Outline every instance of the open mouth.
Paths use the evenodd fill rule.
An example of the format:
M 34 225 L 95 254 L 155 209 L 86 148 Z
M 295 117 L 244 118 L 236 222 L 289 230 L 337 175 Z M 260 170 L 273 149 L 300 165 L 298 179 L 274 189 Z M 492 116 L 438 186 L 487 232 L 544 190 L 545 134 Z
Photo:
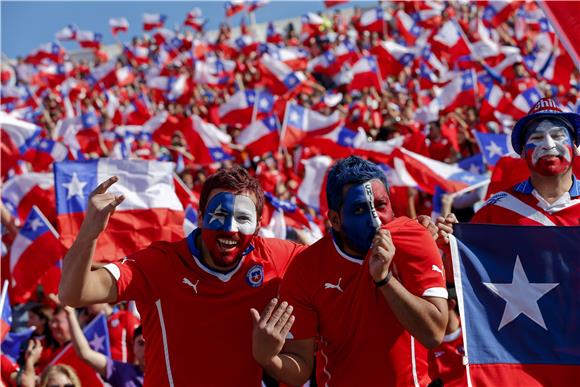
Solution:
M 228 238 L 224 238 L 222 237 L 217 239 L 218 244 L 221 249 L 225 250 L 229 250 L 233 249 L 237 247 L 239 243 L 239 240 Z

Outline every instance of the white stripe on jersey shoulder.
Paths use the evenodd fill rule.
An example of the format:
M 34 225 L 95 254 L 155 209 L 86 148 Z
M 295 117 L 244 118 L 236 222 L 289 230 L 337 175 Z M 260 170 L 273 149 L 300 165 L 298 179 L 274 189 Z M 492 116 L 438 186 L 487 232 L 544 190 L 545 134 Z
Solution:
M 169 352 L 167 336 L 165 324 L 162 310 L 161 301 L 159 298 L 155 303 L 158 313 L 162 335 L 163 346 L 167 376 L 168 376 L 168 382 L 170 387 L 174 387 L 174 383 L 171 369 Z
M 114 277 L 115 281 L 118 281 L 120 277 L 120 270 L 118 266 L 114 263 L 110 263 L 106 265 L 102 267 L 102 268 L 106 270 Z
M 442 287 L 432 287 L 434 288 L 429 288 L 424 291 L 422 295 L 422 297 L 436 297 L 446 299 L 448 299 L 448 293 L 446 288 Z
M 330 237 L 332 238 L 332 242 L 338 254 L 347 260 L 351 262 L 355 263 L 362 266 L 363 260 L 355 258 L 349 255 L 342 251 L 336 243 L 334 239 L 335 238 Z
M 239 262 L 234 269 L 227 273 L 221 273 L 213 270 L 202 264 L 196 256 L 192 254 L 193 259 L 198 266 L 200 268 L 207 273 L 214 276 L 223 282 L 228 282 L 233 276 L 241 267 L 244 261 L 245 257 L 243 255 Z
M 506 192 L 498 192 L 488 199 L 485 205 L 493 205 L 507 209 L 529 219 L 533 220 L 545 226 L 555 226 L 555 224 L 546 216 L 537 210 L 508 193 Z

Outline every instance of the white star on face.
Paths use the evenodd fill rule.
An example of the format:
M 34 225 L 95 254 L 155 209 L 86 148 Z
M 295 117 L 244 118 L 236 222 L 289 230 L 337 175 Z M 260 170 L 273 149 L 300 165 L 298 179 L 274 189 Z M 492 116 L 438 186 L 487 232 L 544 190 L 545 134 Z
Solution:
M 104 342 L 106 338 L 104 335 L 99 337 L 97 333 L 95 333 L 92 340 L 90 341 L 89 342 L 91 348 L 96 351 L 100 352 L 105 350 L 105 347 Z
M 38 228 L 42 226 L 42 223 L 40 219 L 38 218 L 33 218 L 29 224 L 31 229 L 35 232 Z
M 211 214 L 210 212 L 209 214 L 211 217 L 209 221 L 209 224 L 213 223 L 216 219 L 218 221 L 223 225 L 225 222 L 225 216 L 221 213 L 220 213 L 222 208 L 221 203 L 220 203 Z
M 84 198 L 84 194 L 83 189 L 88 183 L 80 181 L 76 173 L 77 172 L 73 172 L 72 178 L 70 182 L 61 184 L 67 189 L 67 200 L 71 199 L 74 196 L 78 196 L 82 199 Z
M 545 323 L 537 302 L 544 295 L 560 284 L 558 283 L 530 283 L 523 269 L 520 259 L 518 254 L 515 263 L 512 282 L 508 284 L 486 283 L 482 283 L 494 293 L 506 301 L 506 305 L 504 311 L 498 330 L 499 331 L 506 325 L 515 319 L 521 314 L 524 314 L 543 328 L 547 330 Z
M 503 153 L 502 148 L 497 145 L 494 141 L 490 141 L 492 142 L 484 148 L 488 151 L 489 157 L 489 158 L 493 158 L 496 155 L 501 157 Z

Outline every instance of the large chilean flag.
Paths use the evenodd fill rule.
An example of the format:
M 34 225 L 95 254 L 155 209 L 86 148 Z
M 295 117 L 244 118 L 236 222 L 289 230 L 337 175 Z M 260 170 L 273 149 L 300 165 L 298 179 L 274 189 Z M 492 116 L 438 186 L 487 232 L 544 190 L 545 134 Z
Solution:
M 243 130 L 236 138 L 237 143 L 245 146 L 245 150 L 251 154 L 260 156 L 268 152 L 273 152 L 278 149 L 280 140 L 278 126 L 278 121 L 274 115 L 271 115 L 262 120 L 255 121 Z
M 287 148 L 291 148 L 301 143 L 306 137 L 320 135 L 327 133 L 339 126 L 342 122 L 340 115 L 336 110 L 331 116 L 326 116 L 317 112 L 301 106 L 293 102 L 288 102 L 286 109 L 286 114 L 282 130 L 281 139 L 283 145 Z
M 173 241 L 183 238 L 183 207 L 175 192 L 173 180 L 173 164 L 165 162 L 133 160 L 115 160 L 103 158 L 97 160 L 83 161 L 67 161 L 56 163 L 54 167 L 57 211 L 57 220 L 62 240 L 69 248 L 77 235 L 87 207 L 90 193 L 101 183 L 112 176 L 118 176 L 119 180 L 109 191 L 125 195 L 125 199 L 116 209 L 109 221 L 107 228 L 99 238 L 94 257 L 95 262 L 108 262 L 113 261 L 147 246 L 154 241 L 161 240 Z

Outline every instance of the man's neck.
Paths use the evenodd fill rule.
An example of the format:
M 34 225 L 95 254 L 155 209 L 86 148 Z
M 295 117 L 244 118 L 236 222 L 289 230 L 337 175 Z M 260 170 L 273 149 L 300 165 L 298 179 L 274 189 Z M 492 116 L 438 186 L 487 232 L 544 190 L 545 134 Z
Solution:
M 196 245 L 201 253 L 201 257 L 200 258 L 203 263 L 204 264 L 211 269 L 220 273 L 227 273 L 233 270 L 238 264 L 240 260 L 236 260 L 231 266 L 227 267 L 223 267 L 216 265 L 212 258 L 208 248 L 204 244 L 200 233 L 195 240 Z
M 562 174 L 554 176 L 543 176 L 536 173 L 532 172 L 531 177 L 531 182 L 534 188 L 542 198 L 551 204 L 557 200 L 565 193 L 569 191 L 572 185 L 572 171 L 570 168 L 568 171 Z

